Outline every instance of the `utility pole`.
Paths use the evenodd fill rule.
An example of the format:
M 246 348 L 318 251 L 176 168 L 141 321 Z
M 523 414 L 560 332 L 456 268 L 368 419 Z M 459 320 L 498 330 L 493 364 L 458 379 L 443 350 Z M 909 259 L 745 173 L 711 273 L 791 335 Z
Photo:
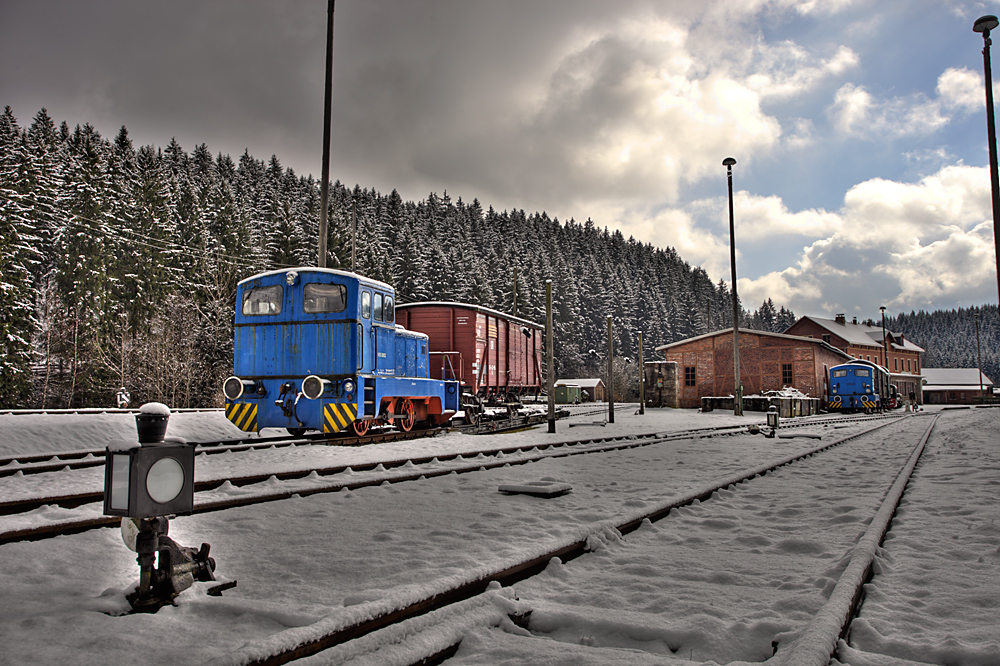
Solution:
M 644 384 L 645 378 L 643 352 L 643 335 L 640 330 L 638 333 L 639 361 L 640 376 L 639 389 L 639 397 L 640 403 L 639 410 L 639 414 L 644 414 Z
M 357 234 L 356 199 L 352 199 L 352 243 L 351 266 L 351 271 L 355 273 L 357 272 L 356 264 Z
M 513 271 L 512 301 L 512 314 L 517 317 L 517 270 L 516 265 L 512 267 Z
M 977 352 L 980 388 L 981 390 L 980 396 L 985 402 L 985 393 L 983 381 L 981 358 L 979 324 L 979 313 L 975 312 L 975 320 L 977 344 Z
M 318 260 L 318 267 L 325 268 L 327 264 L 328 207 L 329 195 L 330 130 L 331 120 L 332 78 L 334 21 L 334 10 L 335 0 L 328 0 L 327 42 L 323 138 L 321 196 Z
M 613 319 L 611 315 L 607 315 L 608 341 L 608 356 L 607 361 L 608 387 L 609 396 L 608 401 L 609 412 L 608 423 L 615 423 L 614 414 L 614 386 L 613 363 Z
M 552 280 L 546 280 L 546 344 L 547 366 L 547 375 L 546 379 L 548 400 L 548 433 L 556 433 L 555 420 L 554 373 L 553 317 L 552 306 Z

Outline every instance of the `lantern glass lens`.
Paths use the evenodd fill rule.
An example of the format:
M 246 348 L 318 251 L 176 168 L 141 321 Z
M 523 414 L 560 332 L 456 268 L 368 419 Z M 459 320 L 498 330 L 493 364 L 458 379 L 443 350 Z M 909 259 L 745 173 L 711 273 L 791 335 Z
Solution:
M 113 454 L 112 459 L 111 500 L 110 505 L 111 509 L 124 511 L 128 510 L 129 488 L 129 475 L 130 459 L 129 455 Z
M 151 466 L 146 477 L 146 487 L 149 497 L 159 503 L 168 503 L 177 497 L 183 488 L 185 479 L 183 467 L 175 458 L 161 458 Z

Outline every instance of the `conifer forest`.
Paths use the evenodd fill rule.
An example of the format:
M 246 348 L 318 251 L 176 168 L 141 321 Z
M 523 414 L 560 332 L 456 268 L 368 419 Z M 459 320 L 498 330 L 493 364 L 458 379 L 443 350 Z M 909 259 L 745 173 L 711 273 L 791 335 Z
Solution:
M 133 145 L 125 126 L 110 140 L 90 125 L 57 124 L 43 108 L 23 127 L 8 106 L 0 118 L 0 313 L 0 408 L 112 407 L 118 387 L 127 387 L 134 405 L 153 400 L 175 407 L 216 407 L 222 404 L 221 383 L 231 373 L 235 288 L 238 281 L 267 269 L 316 264 L 320 213 L 320 182 L 283 167 L 276 155 L 263 162 L 245 152 L 236 160 L 199 145 L 189 152 L 173 140 L 164 148 Z M 729 285 L 686 263 L 672 248 L 659 249 L 593 223 L 552 219 L 545 212 L 502 211 L 433 191 L 419 203 L 336 181 L 330 191 L 328 267 L 352 270 L 352 217 L 357 223 L 356 272 L 393 284 L 399 303 L 429 300 L 469 302 L 544 323 L 546 281 L 553 281 L 556 377 L 603 376 L 607 346 L 606 316 L 613 316 L 616 385 L 638 386 L 638 332 L 643 334 L 646 361 L 654 358 L 653 347 L 733 325 Z M 925 367 L 976 367 L 974 316 L 980 308 L 893 316 L 888 325 L 925 348 Z M 979 320 L 984 372 L 1000 381 L 1000 329 L 995 305 L 982 308 Z M 740 309 L 742 327 L 781 332 L 795 321 L 794 313 L 767 300 L 754 310 Z

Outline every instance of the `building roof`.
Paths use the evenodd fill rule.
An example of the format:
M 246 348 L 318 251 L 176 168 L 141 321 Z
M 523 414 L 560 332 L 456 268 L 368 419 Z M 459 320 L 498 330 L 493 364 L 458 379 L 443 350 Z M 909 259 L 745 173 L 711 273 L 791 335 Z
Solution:
M 749 334 L 793 340 L 823 346 L 829 351 L 846 359 L 854 359 L 849 354 L 819 339 L 802 336 L 775 333 L 751 329 L 741 328 L 739 330 L 741 335 Z M 695 341 L 722 335 L 727 335 L 731 336 L 733 330 L 731 326 L 730 328 L 725 329 L 690 338 L 665 345 L 658 346 L 654 349 L 659 352 L 664 352 L 672 348 Z
M 845 323 L 840 323 L 836 320 L 809 316 L 804 316 L 798 321 L 809 320 L 852 345 L 874 346 L 883 347 L 882 326 L 869 326 L 863 323 L 856 323 L 845 319 Z M 896 350 L 903 351 L 924 352 L 925 350 L 906 339 L 902 333 L 892 331 L 887 329 L 886 331 L 891 337 L 891 347 Z
M 923 390 L 967 390 L 971 388 L 979 389 L 980 383 L 980 371 L 976 368 L 925 368 L 921 369 L 925 381 Z M 986 375 L 982 373 L 982 384 L 986 387 L 990 387 L 994 384 Z
M 593 388 L 604 383 L 600 378 L 579 378 L 577 379 L 560 379 L 555 382 L 555 386 L 577 386 L 583 388 Z

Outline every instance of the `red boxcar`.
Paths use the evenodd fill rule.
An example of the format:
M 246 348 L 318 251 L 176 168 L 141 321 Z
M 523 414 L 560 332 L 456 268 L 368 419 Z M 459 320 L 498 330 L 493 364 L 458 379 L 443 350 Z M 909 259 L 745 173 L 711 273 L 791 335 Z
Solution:
M 449 302 L 420 302 L 396 306 L 396 322 L 408 329 L 428 334 L 431 354 L 431 377 L 459 379 L 464 391 L 488 401 L 511 402 L 525 394 L 537 395 L 541 391 L 544 379 L 541 371 L 544 327 L 531 321 L 474 305 Z

